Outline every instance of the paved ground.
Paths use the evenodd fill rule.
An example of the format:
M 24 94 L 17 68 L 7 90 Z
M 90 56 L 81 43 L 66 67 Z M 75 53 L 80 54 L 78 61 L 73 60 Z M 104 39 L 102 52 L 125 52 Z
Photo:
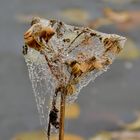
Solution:
M 108 4 L 103 4 L 98 0 L 72 0 L 70 1 L 58 0 L 54 2 L 54 0 L 47 1 L 43 0 L 38 1 L 38 0 L 5 0 L 0 2 L 0 140 L 8 140 L 12 137 L 17 133 L 24 131 L 37 130 L 41 128 L 36 107 L 36 106 L 32 92 L 31 85 L 29 80 L 26 66 L 23 58 L 21 52 L 23 41 L 23 34 L 29 26 L 28 24 L 24 24 L 18 20 L 17 16 L 25 14 L 35 14 L 37 13 L 46 17 L 55 17 L 59 18 L 57 15 L 57 11 L 64 8 L 73 7 L 80 7 L 85 9 L 91 13 L 93 17 L 99 16 L 101 13 L 100 11 Z M 85 88 L 81 92 L 79 98 L 77 102 L 80 104 L 81 112 L 80 118 L 74 120 L 68 121 L 68 127 L 67 131 L 80 135 L 86 138 L 91 136 L 97 132 L 101 130 L 109 130 L 118 129 L 117 123 L 121 120 L 130 121 L 134 119 L 134 111 L 139 110 L 140 102 L 139 103 L 140 93 L 140 63 L 139 59 L 127 62 L 123 60 L 116 60 L 109 71 L 97 79 L 95 83 L 91 83 Z M 122 33 L 120 34 L 128 36 L 136 41 L 137 45 L 140 43 L 139 39 L 140 29 L 136 29 L 135 31 Z M 120 5 L 118 9 L 138 9 L 140 6 L 140 4 L 131 4 Z M 113 27 L 109 27 L 105 28 L 101 28 L 100 31 L 111 32 L 115 32 L 120 33 L 115 30 L 116 29 L 112 30 Z M 131 69 L 127 69 L 125 65 L 129 64 L 133 66 Z M 117 7 L 114 5 L 110 4 L 111 7 Z

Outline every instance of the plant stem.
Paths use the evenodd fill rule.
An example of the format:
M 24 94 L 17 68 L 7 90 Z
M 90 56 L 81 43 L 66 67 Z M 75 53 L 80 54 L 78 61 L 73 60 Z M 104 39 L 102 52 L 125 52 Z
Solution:
M 65 114 L 65 109 L 66 95 L 64 91 L 62 94 L 61 92 L 61 97 L 60 110 L 60 122 L 59 135 L 59 140 L 64 140 L 64 128 Z

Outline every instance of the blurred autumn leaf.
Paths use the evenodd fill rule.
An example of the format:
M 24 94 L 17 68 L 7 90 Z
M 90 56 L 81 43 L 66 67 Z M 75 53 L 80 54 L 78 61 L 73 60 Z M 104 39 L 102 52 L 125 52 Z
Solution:
M 66 119 L 75 119 L 79 117 L 80 113 L 80 108 L 78 104 L 74 103 L 72 104 L 66 104 L 66 111 L 65 115 Z
M 111 140 L 112 138 L 110 132 L 102 132 L 98 134 L 94 137 L 88 140 Z
M 110 8 L 105 8 L 103 11 L 103 16 L 92 20 L 90 20 L 87 22 L 87 26 L 93 29 L 96 29 L 102 26 L 111 25 L 109 24 L 115 25 L 118 29 L 122 31 L 131 30 L 135 28 L 140 27 L 140 13 L 139 9 L 138 11 L 116 11 Z
M 126 131 L 116 131 L 112 132 L 102 132 L 97 135 L 94 137 L 88 140 L 140 140 L 140 132 L 136 132 Z
M 131 131 L 139 131 L 140 129 L 140 112 L 137 112 L 136 117 L 137 115 L 137 119 L 134 121 L 128 124 L 124 124 L 123 127 L 125 129 Z
M 108 2 L 116 4 L 125 4 L 130 3 L 131 4 L 132 3 L 139 2 L 139 0 L 103 0 L 104 2 Z
M 46 140 L 46 136 L 42 131 L 38 131 L 36 132 L 31 132 L 23 133 L 19 134 L 12 139 L 13 140 Z M 65 134 L 65 135 L 64 139 L 67 140 L 85 140 L 81 137 L 76 135 L 70 134 Z M 52 136 L 51 139 L 52 140 L 57 140 L 57 137 L 56 136 Z
M 76 135 L 70 134 L 65 134 L 64 139 L 65 140 L 85 140 L 81 137 Z M 57 140 L 57 138 L 55 136 L 50 139 L 52 140 Z
M 13 140 L 45 140 L 46 137 L 45 136 L 43 132 L 41 131 L 37 131 L 39 132 L 31 132 L 23 133 L 19 134 L 12 139 Z
M 65 18 L 63 19 L 71 23 L 80 25 L 86 22 L 89 18 L 90 17 L 89 12 L 81 8 L 66 8 L 68 9 L 64 9 L 60 11 L 59 16 L 63 18 Z
M 106 17 L 113 22 L 117 23 L 121 23 L 129 21 L 130 17 L 127 12 L 118 12 L 114 11 L 110 8 L 106 8 L 105 7 L 104 12 L 105 17 Z
M 139 26 L 140 26 L 140 11 L 133 11 L 135 10 L 131 11 L 115 11 L 110 8 L 105 8 L 104 11 L 104 15 L 107 19 L 111 20 L 114 24 L 116 24 L 117 27 L 122 30 L 130 30 Z

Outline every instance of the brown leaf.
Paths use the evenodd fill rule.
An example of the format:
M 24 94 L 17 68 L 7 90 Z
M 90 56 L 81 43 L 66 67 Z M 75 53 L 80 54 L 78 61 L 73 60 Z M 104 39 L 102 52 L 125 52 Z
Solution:
M 126 131 L 115 131 L 113 132 L 102 132 L 97 135 L 94 137 L 89 140 L 139 140 L 140 138 L 140 132 L 136 132 Z
M 114 11 L 110 8 L 105 8 L 104 11 L 105 18 L 106 17 L 113 22 L 118 23 L 123 23 L 129 21 L 130 17 L 130 15 L 126 12 L 118 12 Z
M 140 11 L 128 11 L 129 17 L 129 21 L 124 22 L 117 25 L 119 29 L 124 30 L 129 30 L 135 28 L 140 27 Z
M 80 113 L 80 108 L 78 104 L 74 103 L 72 104 L 66 104 L 66 110 L 65 115 L 66 119 L 75 119 L 79 117 Z
M 61 17 L 62 17 L 67 21 L 71 23 L 77 24 L 81 24 L 80 25 L 84 23 L 88 20 L 90 15 L 89 14 L 88 12 L 81 8 L 67 8 L 69 9 L 65 9 L 63 10 L 59 13 Z
M 23 133 L 19 134 L 12 139 L 13 140 L 46 140 L 46 136 L 45 133 L 44 133 L 41 131 L 37 131 L 35 132 L 31 132 Z M 65 140 L 85 140 L 81 137 L 76 135 L 70 134 L 65 134 Z M 57 139 L 55 135 L 54 134 L 51 138 L 51 140 L 56 140 Z
M 122 12 L 115 11 L 109 8 L 105 8 L 104 11 L 104 15 L 107 19 L 111 20 L 114 24 L 116 24 L 117 27 L 122 30 L 129 30 L 137 27 L 140 26 L 140 11 L 120 11 Z
M 120 5 L 121 4 L 126 4 L 131 3 L 129 4 L 139 2 L 139 0 L 102 0 L 105 2 L 116 4 Z

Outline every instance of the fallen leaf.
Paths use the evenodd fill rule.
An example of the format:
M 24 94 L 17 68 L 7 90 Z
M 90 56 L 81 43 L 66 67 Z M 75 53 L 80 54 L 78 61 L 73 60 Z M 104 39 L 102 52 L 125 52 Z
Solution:
M 121 24 L 117 23 L 119 24 L 117 25 L 120 30 L 130 30 L 134 28 L 140 27 L 140 11 L 128 11 L 129 17 L 130 17 L 129 21 L 123 22 L 125 23 L 119 23 Z
M 140 112 L 136 112 L 137 119 L 134 121 L 128 124 L 123 124 L 123 128 L 127 130 L 133 131 L 140 130 Z
M 128 12 L 118 12 L 114 11 L 110 8 L 105 8 L 104 11 L 105 18 L 106 17 L 113 22 L 121 23 L 126 22 L 130 20 L 130 14 L 129 16 Z
M 94 137 L 88 140 L 139 140 L 140 138 L 140 132 L 136 132 L 126 131 L 115 131 L 113 132 L 102 132 L 97 135 Z
M 98 134 L 94 137 L 88 140 L 111 140 L 112 139 L 111 134 L 110 132 L 102 132 Z
M 120 30 L 126 31 L 124 30 L 130 30 L 136 28 L 140 26 L 140 12 L 139 10 L 135 11 L 134 10 L 132 11 L 117 11 L 113 10 L 110 8 L 105 8 L 103 11 L 103 17 L 101 17 L 91 20 L 87 23 L 87 26 L 93 29 L 101 27 L 101 26 L 113 24 Z
M 86 22 L 89 18 L 90 16 L 88 12 L 83 9 L 79 8 L 67 8 L 69 9 L 65 9 L 58 14 L 67 21 L 75 24 L 82 24 Z
M 11 140 L 46 140 L 47 136 L 46 138 L 45 132 L 44 134 L 42 131 L 38 131 L 34 132 L 29 132 L 18 134 Z M 65 134 L 65 135 L 64 139 L 67 140 L 85 140 L 81 137 L 76 135 L 70 134 Z M 51 140 L 57 140 L 58 136 L 57 138 L 55 135 L 51 137 Z
M 134 11 L 115 11 L 110 8 L 105 8 L 104 11 L 104 16 L 108 19 L 112 21 L 120 30 L 130 30 L 139 26 L 140 26 L 140 12 L 139 10 L 137 11 L 132 10 Z
M 139 2 L 139 0 L 104 0 L 102 1 L 107 2 L 115 4 L 120 4 L 118 5 L 122 4 L 126 4 L 131 3 Z
M 140 132 L 136 132 L 126 131 L 117 131 L 119 132 L 115 131 L 117 132 L 112 132 L 111 135 L 112 136 L 112 140 L 140 140 Z
M 65 134 L 64 139 L 65 140 L 85 140 L 81 137 L 76 135 L 70 134 Z M 52 135 L 51 140 L 58 140 L 58 137 L 53 136 Z
M 65 115 L 66 119 L 75 119 L 79 117 L 80 113 L 80 108 L 78 104 L 74 103 L 72 104 L 66 104 L 66 111 Z
M 45 134 L 41 131 L 38 131 L 34 132 L 29 132 L 17 134 L 12 140 L 46 140 L 46 138 Z

